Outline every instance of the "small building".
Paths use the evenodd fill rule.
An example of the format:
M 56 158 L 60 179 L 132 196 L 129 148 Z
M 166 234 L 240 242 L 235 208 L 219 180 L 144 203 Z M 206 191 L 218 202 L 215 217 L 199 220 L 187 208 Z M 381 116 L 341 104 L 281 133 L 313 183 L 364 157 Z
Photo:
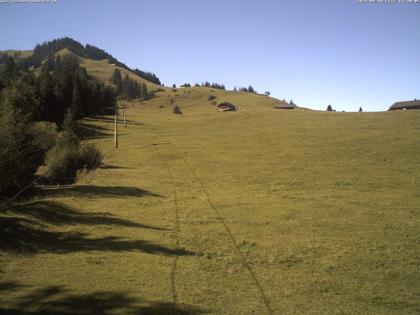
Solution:
M 281 101 L 272 108 L 277 109 L 296 109 L 297 107 L 297 105 L 292 102 L 294 101 L 292 101 L 289 103 L 287 103 L 287 102 L 283 100 Z
M 236 111 L 236 106 L 230 103 L 227 102 L 223 102 L 217 105 L 218 109 L 218 111 Z
M 406 101 L 396 102 L 388 109 L 390 110 L 407 110 L 416 109 L 420 109 L 420 100 L 415 99 L 411 101 Z

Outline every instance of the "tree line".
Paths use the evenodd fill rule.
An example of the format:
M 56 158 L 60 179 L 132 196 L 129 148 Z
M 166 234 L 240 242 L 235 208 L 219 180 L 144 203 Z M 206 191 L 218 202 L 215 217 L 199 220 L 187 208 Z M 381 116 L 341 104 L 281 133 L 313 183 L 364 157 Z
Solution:
M 125 75 L 123 79 L 121 73 L 120 69 L 115 69 L 111 79 L 116 88 L 116 93 L 118 97 L 119 95 L 122 99 L 126 99 L 128 100 L 136 98 L 147 99 L 152 97 L 153 95 L 152 93 L 148 93 L 148 90 L 146 85 L 144 82 L 140 83 L 136 80 L 130 78 L 127 73 Z
M 34 49 L 32 55 L 24 58 L 20 57 L 15 60 L 19 69 L 22 70 L 28 70 L 31 66 L 39 67 L 42 65 L 43 61 L 52 56 L 59 51 L 66 48 L 78 56 L 88 58 L 95 60 L 99 60 L 108 59 L 109 63 L 134 72 L 141 77 L 156 84 L 161 85 L 159 78 L 154 74 L 150 72 L 145 72 L 138 69 L 133 70 L 105 51 L 97 47 L 88 44 L 84 46 L 76 40 L 68 37 L 65 37 L 45 42 L 41 44 L 37 44 Z M 0 54 L 0 64 L 4 63 L 7 54 Z
M 197 83 L 193 86 L 198 87 L 205 87 L 217 89 L 226 90 L 226 88 L 224 84 L 215 83 L 211 83 L 207 81 L 206 82 L 202 82 L 201 85 Z M 237 88 L 236 85 L 233 90 L 234 91 L 254 93 L 258 93 L 257 92 L 250 84 L 248 87 L 241 87 Z M 180 86 L 181 87 L 191 87 L 192 85 L 188 83 L 186 83 Z M 172 88 L 176 88 L 176 86 L 177 85 L 173 84 Z M 266 95 L 270 95 L 270 92 L 265 92 Z
M 57 179 L 64 177 L 74 178 L 77 169 L 89 165 L 97 165 L 102 158 L 97 149 L 93 148 L 87 150 L 80 147 L 73 123 L 75 119 L 107 109 L 114 109 L 116 104 L 116 96 L 113 88 L 89 79 L 85 69 L 80 66 L 77 58 L 72 56 L 56 57 L 51 56 L 42 65 L 37 76 L 33 71 L 21 71 L 12 57 L 8 57 L 4 64 L 0 64 L 0 175 L 2 179 L 0 185 L 0 198 L 14 193 L 34 177 L 35 173 L 41 164 L 46 163 L 51 170 L 51 177 Z

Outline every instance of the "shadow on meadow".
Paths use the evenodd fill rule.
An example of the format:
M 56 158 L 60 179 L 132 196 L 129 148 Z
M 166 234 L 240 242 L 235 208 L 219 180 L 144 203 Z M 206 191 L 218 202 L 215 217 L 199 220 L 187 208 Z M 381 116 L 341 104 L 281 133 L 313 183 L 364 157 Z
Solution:
M 100 314 L 107 315 L 121 312 L 125 314 L 162 314 L 177 314 L 181 315 L 204 314 L 204 311 L 193 307 L 165 302 L 154 302 L 142 301 L 122 292 L 115 292 L 101 291 L 85 294 L 73 294 L 63 286 L 50 286 L 42 288 L 36 289 L 29 293 L 6 303 L 0 301 L 3 306 L 0 306 L 0 313 L 12 315 L 34 315 L 49 314 L 64 315 L 77 314 L 81 315 L 94 314 Z M 17 288 L 11 287 L 11 291 Z
M 127 239 L 113 235 L 98 238 L 88 234 L 69 230 L 62 231 L 58 228 L 69 226 L 115 226 L 125 228 L 139 228 L 155 230 L 167 230 L 166 228 L 154 227 L 114 216 L 107 213 L 91 213 L 82 211 L 54 201 L 29 201 L 6 207 L 0 216 L 0 250 L 24 254 L 49 253 L 65 254 L 74 252 L 103 251 L 119 252 L 126 251 L 138 251 L 153 254 L 176 256 L 193 255 L 193 253 L 184 249 L 170 248 L 145 240 Z M 133 187 L 103 187 L 86 185 L 67 188 L 61 188 L 47 191 L 49 195 L 54 194 L 68 193 L 72 196 L 126 196 L 137 197 L 145 195 L 159 196 L 158 195 Z
M 84 118 L 85 121 L 92 122 L 99 122 L 114 123 L 114 117 L 95 116 L 92 116 Z M 142 123 L 132 120 L 127 119 L 126 122 L 127 125 L 143 125 Z M 118 122 L 119 124 L 123 124 L 123 121 L 121 116 L 120 115 Z
M 71 207 L 52 201 L 36 201 L 32 202 L 28 202 L 11 206 L 6 209 L 6 214 L 18 214 L 23 215 L 28 218 L 35 219 L 41 222 L 59 226 L 70 225 L 103 225 L 142 228 L 160 230 L 166 230 L 168 229 L 143 224 L 116 217 L 108 213 L 93 213 L 83 212 Z
M 114 252 L 133 251 L 170 256 L 180 256 L 193 255 L 193 252 L 182 249 L 176 249 L 170 248 L 144 240 L 129 240 L 115 236 L 111 236 L 96 238 L 91 238 L 88 233 L 72 232 L 64 232 L 48 230 L 41 223 L 25 218 L 0 216 L 0 250 L 10 252 L 25 254 L 47 253 L 64 254 L 76 252 L 101 251 Z
M 104 164 L 106 165 L 101 166 L 101 169 L 133 169 L 133 167 L 125 167 L 113 165 L 108 164 Z
M 120 186 L 107 186 L 85 185 L 76 185 L 72 186 L 59 187 L 45 190 L 44 193 L 50 196 L 59 195 L 59 196 L 66 195 L 77 197 L 101 198 L 104 197 L 141 197 L 146 196 L 161 197 L 161 195 L 142 189 L 136 187 Z
M 81 139 L 85 140 L 88 139 L 95 139 L 108 138 L 113 136 L 112 130 L 110 130 L 102 126 L 91 124 L 80 122 L 78 122 L 77 129 L 77 133 Z

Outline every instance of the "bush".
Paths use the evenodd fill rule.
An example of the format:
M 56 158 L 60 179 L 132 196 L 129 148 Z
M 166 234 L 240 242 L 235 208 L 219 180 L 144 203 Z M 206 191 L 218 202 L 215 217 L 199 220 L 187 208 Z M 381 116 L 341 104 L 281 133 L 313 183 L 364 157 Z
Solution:
M 40 149 L 44 150 L 44 154 L 45 153 L 54 146 L 58 134 L 57 131 L 57 125 L 52 122 L 48 122 L 42 121 L 44 122 L 36 122 L 32 125 L 31 130 L 32 136 L 33 134 L 34 142 L 33 140 L 34 145 Z
M 148 93 L 144 96 L 143 95 L 143 100 L 149 100 L 155 97 L 155 93 L 152 91 Z
M 46 159 L 46 164 L 50 171 L 47 177 L 52 181 L 58 183 L 69 182 L 73 182 L 76 175 L 76 173 L 79 168 L 79 147 L 75 146 L 67 146 L 69 147 L 55 145 L 48 153 Z
M 68 112 L 63 123 L 63 131 L 58 136 L 54 146 L 48 152 L 46 158 L 46 166 L 50 169 L 48 177 L 51 181 L 59 183 L 72 183 L 76 176 L 78 170 L 83 168 L 94 169 L 102 164 L 103 157 L 101 152 L 93 146 L 80 147 L 80 140 L 74 132 L 75 123 L 71 112 Z
M 103 155 L 101 151 L 93 145 L 87 145 L 89 146 L 82 147 L 80 150 L 78 160 L 79 168 L 81 167 L 85 168 L 89 170 L 98 168 L 102 166 L 103 164 Z
M 214 100 L 216 97 L 217 96 L 211 95 L 208 96 L 208 101 Z
M 53 183 L 72 183 L 76 177 L 77 171 L 84 168 L 90 170 L 100 167 L 103 163 L 103 153 L 93 145 L 82 147 L 75 145 L 64 146 L 58 143 L 48 152 L 46 159 L 46 165 L 50 170 L 48 177 Z
M 180 106 L 175 105 L 173 109 L 173 113 L 175 114 L 182 115 L 182 112 L 180 108 L 178 107 Z

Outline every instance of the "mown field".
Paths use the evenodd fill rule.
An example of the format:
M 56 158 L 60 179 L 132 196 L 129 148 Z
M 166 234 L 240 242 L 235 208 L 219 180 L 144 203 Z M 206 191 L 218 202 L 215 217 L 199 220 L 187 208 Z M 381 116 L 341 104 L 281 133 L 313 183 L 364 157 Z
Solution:
M 120 148 L 113 150 L 112 117 L 102 116 L 86 119 L 81 123 L 90 130 L 87 142 L 95 142 L 105 153 L 106 166 L 92 173 L 81 174 L 75 186 L 38 191 L 4 213 L 0 223 L 15 230 L 16 239 L 1 242 L 0 271 L 0 311 L 6 314 L 414 314 L 420 313 L 420 145 L 420 111 L 408 111 L 373 113 L 331 113 L 302 110 L 287 111 L 271 109 L 275 101 L 264 96 L 225 92 L 201 88 L 162 91 L 154 100 L 128 103 L 128 124 L 120 127 Z M 242 108 L 236 112 L 219 113 L 207 98 L 209 94 L 217 96 L 217 101 L 229 100 Z M 185 115 L 179 116 L 172 113 L 173 105 L 178 105 Z

